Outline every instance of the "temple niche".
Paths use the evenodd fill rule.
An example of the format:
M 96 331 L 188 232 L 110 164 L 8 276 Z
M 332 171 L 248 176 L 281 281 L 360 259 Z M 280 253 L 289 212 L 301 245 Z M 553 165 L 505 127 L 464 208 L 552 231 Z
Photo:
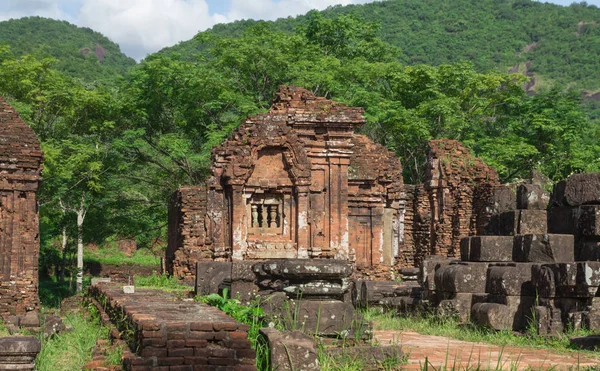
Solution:
M 35 134 L 21 119 L 16 111 L 0 97 L 0 315 L 4 318 L 13 315 L 21 316 L 39 309 L 38 288 L 39 224 L 38 218 L 36 194 L 41 178 L 41 170 L 42 152 Z
M 402 236 L 400 225 L 404 214 L 402 198 L 402 168 L 395 154 L 354 132 L 365 123 L 362 108 L 353 108 L 319 97 L 304 89 L 291 86 L 282 86 L 276 96 L 269 112 L 247 118 L 225 142 L 212 151 L 212 176 L 205 184 L 181 188 L 172 197 L 169 215 L 169 243 L 167 251 L 167 266 L 171 274 L 192 281 L 197 260 L 229 261 L 250 260 L 259 261 L 284 258 L 319 259 L 342 259 L 354 263 L 358 271 L 365 275 L 388 277 L 391 267 L 397 264 Z

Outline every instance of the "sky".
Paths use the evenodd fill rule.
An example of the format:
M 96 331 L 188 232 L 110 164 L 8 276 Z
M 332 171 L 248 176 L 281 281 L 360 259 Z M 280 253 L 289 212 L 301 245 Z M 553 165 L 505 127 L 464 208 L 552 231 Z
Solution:
M 278 18 L 303 14 L 312 9 L 321 10 L 333 5 L 361 4 L 381 0 L 0 0 L 3 5 L 0 11 L 0 21 L 27 16 L 40 16 L 68 21 L 79 26 L 88 27 L 105 35 L 118 44 L 123 52 L 138 61 L 146 56 L 163 48 L 191 38 L 197 33 L 205 30 L 219 23 L 225 23 L 243 19 L 253 19 L 274 20 Z M 547 0 L 553 3 L 568 6 L 573 0 Z M 600 6 L 600 0 L 587 0 L 588 4 Z

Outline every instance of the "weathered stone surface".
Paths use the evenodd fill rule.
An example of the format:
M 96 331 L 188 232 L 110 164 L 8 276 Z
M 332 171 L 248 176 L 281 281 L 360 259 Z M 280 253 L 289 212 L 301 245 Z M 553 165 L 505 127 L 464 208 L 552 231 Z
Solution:
M 293 279 L 313 280 L 340 279 L 349 277 L 352 273 L 352 266 L 345 261 L 335 260 L 316 260 L 294 259 L 288 260 L 272 260 L 262 264 L 262 271 L 271 276 Z
M 396 304 L 400 305 L 407 304 L 406 299 L 404 302 L 401 300 L 395 301 L 389 299 L 402 297 L 409 298 L 420 298 L 422 289 L 416 282 L 402 282 L 402 283 L 391 281 L 362 281 L 361 290 L 358 306 L 365 308 L 378 305 L 389 306 Z
M 516 235 L 515 239 L 513 255 L 513 260 L 520 262 L 567 262 L 574 261 L 575 257 L 574 252 L 574 237 L 571 235 L 545 234 L 523 234 L 521 235 Z
M 497 330 L 508 330 L 513 328 L 513 314 L 506 305 L 495 303 L 475 303 L 471 310 L 471 320 L 472 322 L 481 326 L 488 327 Z
M 509 236 L 473 236 L 462 239 L 469 241 L 465 243 L 465 246 L 468 242 L 469 250 L 469 258 L 461 260 L 476 262 L 493 262 L 512 261 L 513 246 L 514 242 L 513 237 Z
M 546 210 L 550 200 L 550 194 L 544 190 L 542 186 L 537 184 L 520 184 L 517 188 L 517 208 L 519 209 L 542 210 Z
M 1 199 L 0 212 L 0 225 L 4 226 L 0 230 L 0 298 L 0 315 L 4 318 L 11 315 L 23 315 L 27 312 L 39 309 L 38 288 L 39 225 L 36 195 L 41 177 L 42 150 L 35 134 L 19 116 L 17 112 L 0 97 L 0 195 Z
M 14 336 L 12 337 L 0 338 L 0 370 L 12 370 L 33 371 L 35 366 L 34 361 L 41 349 L 41 343 L 37 338 L 20 336 Z
M 59 316 L 51 315 L 47 315 L 44 319 L 44 336 L 49 337 L 56 334 L 59 334 L 66 330 L 66 327 L 62 320 Z
M 580 349 L 588 350 L 592 351 L 596 351 L 600 350 L 600 336 L 596 335 L 589 336 L 574 338 L 570 340 L 570 344 Z
M 578 234 L 579 219 L 580 213 L 579 208 L 557 206 L 550 209 L 548 213 L 548 232 L 555 234 Z
M 577 206 L 589 204 L 600 204 L 600 173 L 586 173 L 582 174 L 574 174 L 567 178 L 564 193 L 565 202 L 571 206 Z
M 316 344 L 313 338 L 299 331 L 289 331 L 281 332 L 272 328 L 264 328 L 260 330 L 260 334 L 265 337 L 269 348 L 270 365 L 271 369 L 284 371 L 305 370 L 310 371 L 321 369 L 318 362 Z
M 506 264 L 490 266 L 488 270 L 488 278 L 486 284 L 486 292 L 491 294 L 513 296 L 518 296 L 522 295 L 529 296 L 536 296 L 536 291 L 532 279 L 533 264 L 529 263 L 508 263 Z
M 439 267 L 435 273 L 435 283 L 437 291 L 457 293 L 480 293 L 485 292 L 487 275 L 489 263 L 477 262 L 461 262 Z
M 423 288 L 430 291 L 436 291 L 435 275 L 437 270 L 442 267 L 450 264 L 455 259 L 450 259 L 437 256 L 431 256 L 426 259 L 422 263 L 420 268 L 419 277 L 418 281 Z
M 578 261 L 600 261 L 600 240 L 588 240 L 584 238 L 579 238 L 576 240 L 575 255 L 575 259 Z
M 463 323 L 467 323 L 470 319 L 470 312 L 473 304 L 474 294 L 470 293 L 441 293 L 441 298 L 437 307 L 437 313 L 442 316 L 456 317 Z
M 545 210 L 515 210 L 507 212 L 498 215 L 498 229 L 492 234 L 507 236 L 513 236 L 519 234 L 539 234 L 547 232 L 547 215 Z
M 309 335 L 316 335 L 330 337 L 341 337 L 354 336 L 355 331 L 364 331 L 365 329 L 361 327 L 362 320 L 355 315 L 355 310 L 351 303 L 347 303 L 336 300 L 321 300 L 317 301 L 309 300 L 301 300 L 299 301 L 285 301 L 278 307 L 272 305 L 266 310 L 273 310 L 267 315 L 277 315 L 284 325 L 286 329 L 298 329 Z
M 585 236 L 600 236 L 600 205 L 585 205 L 579 207 L 580 211 L 580 216 L 578 220 L 578 231 L 580 235 Z M 600 183 L 598 185 L 600 188 Z
M 548 298 L 561 297 L 565 298 L 588 297 L 594 297 L 600 285 L 600 262 L 588 262 L 544 264 L 538 267 L 534 266 L 532 272 L 533 272 L 532 279 L 537 291 L 541 297 Z
M 219 292 L 219 287 L 226 280 L 231 281 L 232 263 L 209 261 L 198 261 L 196 264 L 196 284 L 195 291 L 197 295 L 206 295 Z
M 536 301 L 536 296 L 517 296 L 495 295 L 490 294 L 485 297 L 485 302 L 500 304 L 506 307 L 504 310 L 508 311 L 511 322 L 511 328 L 514 330 L 521 330 L 527 327 L 528 323 L 532 316 L 532 311 Z
M 498 214 L 517 209 L 516 191 L 514 187 L 503 185 L 498 185 L 494 187 L 494 189 L 490 201 L 490 213 L 494 214 Z

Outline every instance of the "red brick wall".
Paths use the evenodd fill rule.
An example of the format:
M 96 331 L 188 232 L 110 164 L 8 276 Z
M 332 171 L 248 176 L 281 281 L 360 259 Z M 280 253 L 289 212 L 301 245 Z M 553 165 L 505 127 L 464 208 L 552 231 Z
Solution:
M 38 288 L 39 224 L 37 209 L 36 194 L 40 179 L 42 155 L 39 143 L 34 133 L 19 117 L 15 110 L 0 98 L 0 291 L 0 314 L 4 317 L 11 315 L 22 315 L 26 312 L 39 309 Z

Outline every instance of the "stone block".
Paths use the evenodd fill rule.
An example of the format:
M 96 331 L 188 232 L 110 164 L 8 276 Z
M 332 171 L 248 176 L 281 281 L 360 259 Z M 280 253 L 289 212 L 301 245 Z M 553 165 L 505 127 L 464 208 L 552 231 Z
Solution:
M 239 281 L 254 282 L 257 278 L 253 270 L 253 266 L 256 264 L 261 264 L 260 262 L 252 261 L 233 261 L 231 264 L 231 282 Z
M 437 313 L 442 316 L 457 317 L 461 323 L 466 323 L 470 321 L 470 315 L 474 297 L 475 295 L 471 293 L 440 293 L 439 303 L 437 307 Z
M 360 301 L 359 306 L 365 308 L 378 305 L 385 306 L 389 306 L 397 304 L 400 305 L 406 304 L 406 302 L 390 300 L 390 299 L 403 297 L 406 298 L 420 298 L 422 290 L 418 283 L 410 281 L 401 283 L 393 281 L 363 281 L 361 287 Z
M 35 311 L 31 311 L 24 314 L 26 315 L 22 317 L 20 321 L 20 325 L 21 327 L 30 328 L 35 328 L 40 327 L 40 316 L 39 312 Z
M 511 236 L 519 234 L 539 234 L 547 232 L 547 212 L 544 210 L 516 210 L 507 212 L 498 215 L 498 235 L 507 236 Z
M 349 277 L 352 273 L 352 266 L 347 261 L 328 259 L 289 259 L 285 260 L 273 260 L 263 263 L 261 267 L 254 266 L 255 273 L 260 273 L 261 269 L 266 274 L 271 276 L 291 279 L 314 280 L 340 279 Z
M 469 261 L 470 259 L 470 254 L 472 237 L 465 237 L 460 240 L 460 257 L 461 261 Z
M 574 237 L 571 235 L 547 234 L 523 234 L 515 236 L 515 240 L 513 254 L 513 260 L 519 262 L 567 262 L 574 261 Z
M 436 291 L 435 280 L 435 275 L 437 270 L 441 267 L 449 265 L 455 259 L 451 259 L 438 256 L 428 256 L 423 262 L 420 267 L 419 277 L 418 282 L 427 290 L 432 291 Z
M 271 369 L 282 371 L 305 370 L 309 371 L 314 370 L 320 370 L 317 355 L 317 349 L 316 344 L 313 338 L 299 331 L 291 331 L 281 332 L 272 328 L 264 328 L 260 330 L 260 334 L 265 338 L 268 345 Z
M 445 292 L 462 293 L 480 293 L 485 292 L 487 275 L 487 270 L 490 263 L 476 262 L 460 262 L 440 267 L 435 273 L 435 280 L 436 290 Z
M 546 264 L 532 268 L 532 280 L 539 295 L 544 298 L 586 298 L 595 296 L 600 285 L 600 262 L 593 262 L 588 261 L 584 262 Z
M 577 206 L 589 204 L 600 204 L 600 173 L 586 173 L 582 174 L 574 174 L 567 178 L 564 193 L 566 203 L 571 206 Z
M 585 205 L 579 207 L 580 211 L 580 215 L 578 221 L 578 231 L 580 235 L 585 236 L 600 236 L 600 205 Z
M 471 320 L 472 322 L 481 326 L 491 328 L 497 330 L 510 330 L 513 326 L 513 316 L 507 305 L 495 303 L 475 303 L 471 309 Z
M 487 303 L 494 303 L 503 305 L 508 314 L 508 318 L 510 318 L 510 326 L 507 328 L 511 328 L 514 330 L 521 330 L 527 327 L 528 323 L 532 318 L 532 311 L 536 301 L 536 296 L 517 296 L 495 295 L 489 295 L 485 298 Z
M 495 262 L 512 261 L 513 245 L 514 241 L 512 236 L 473 236 L 467 238 L 470 240 L 469 257 L 468 261 L 477 262 Z M 461 241 L 461 258 L 462 256 L 462 239 Z
M 517 188 L 517 209 L 542 210 L 546 210 L 550 200 L 550 194 L 543 189 L 541 185 L 533 184 L 520 184 Z
M 550 209 L 548 213 L 548 232 L 555 234 L 578 234 L 578 223 L 580 211 L 578 207 L 570 207 L 558 206 Z
M 486 285 L 486 292 L 491 294 L 513 296 L 536 296 L 536 291 L 532 281 L 532 274 L 533 264 L 529 263 L 506 263 L 508 264 L 490 266 L 488 270 L 488 277 Z
M 504 185 L 500 185 L 495 187 L 492 195 L 490 199 L 490 203 L 491 205 L 489 210 L 491 214 L 499 214 L 504 212 L 511 211 L 517 209 L 516 193 L 514 188 Z
M 356 315 L 352 304 L 336 300 L 303 300 L 299 301 L 287 301 L 280 307 L 271 307 L 272 312 L 266 314 L 275 315 L 283 322 L 286 329 L 299 329 L 306 334 L 330 337 L 339 337 L 352 336 L 362 322 Z
M 128 294 L 134 294 L 135 292 L 135 287 L 132 285 L 126 285 L 122 287 L 123 291 L 123 293 Z
M 600 261 L 600 240 L 593 238 L 577 237 L 575 245 L 575 257 L 576 261 Z
M 219 292 L 219 286 L 226 280 L 231 281 L 232 263 L 228 262 L 200 261 L 196 265 L 196 278 L 195 293 L 198 295 L 206 295 Z

